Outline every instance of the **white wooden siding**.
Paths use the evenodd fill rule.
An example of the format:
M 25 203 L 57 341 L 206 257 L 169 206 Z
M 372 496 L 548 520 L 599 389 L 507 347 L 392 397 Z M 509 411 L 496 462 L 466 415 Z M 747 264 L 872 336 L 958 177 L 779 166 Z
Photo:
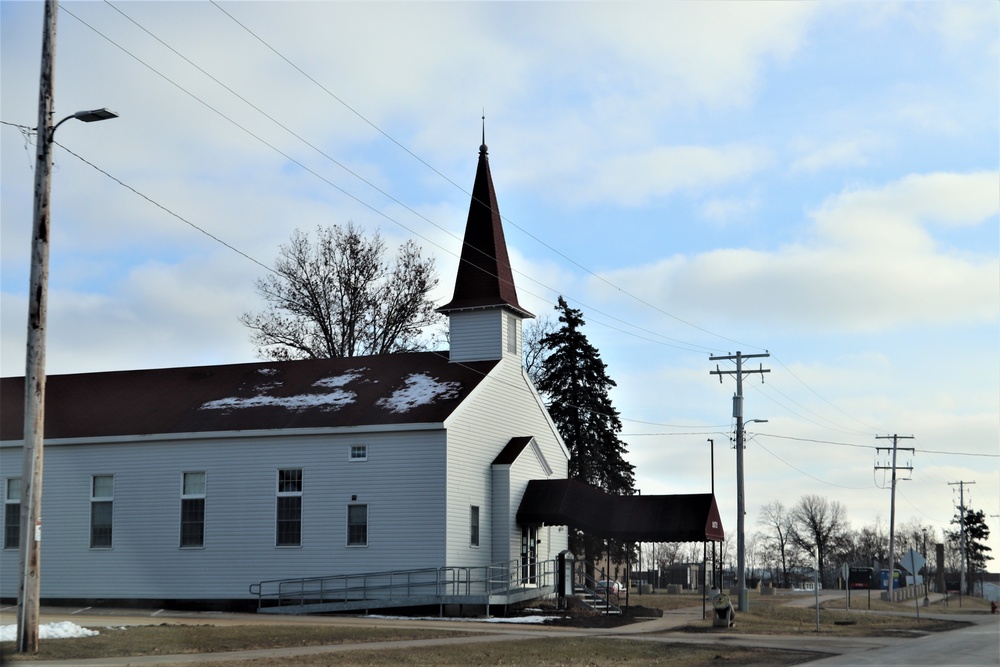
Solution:
M 293 436 L 84 445 L 47 445 L 43 503 L 42 597 L 162 598 L 171 599 L 247 598 L 249 585 L 262 580 L 438 566 L 444 563 L 445 454 L 443 430 L 427 430 L 363 435 Z M 275 547 L 275 477 L 277 468 L 303 468 L 302 547 Z M 179 548 L 180 479 L 183 471 L 206 471 L 205 548 Z M 115 474 L 113 549 L 89 549 L 90 479 L 93 474 Z M 346 547 L 346 513 L 353 496 L 369 506 L 368 547 Z M 0 595 L 16 598 L 18 553 L 15 549 L 0 553 Z M 21 448 L 5 446 L 0 452 L 4 471 L 20 466 Z M 349 447 L 361 440 L 368 445 L 368 461 L 349 462 Z
M 449 315 L 450 326 L 449 343 L 451 361 L 469 361 L 495 359 L 502 357 L 503 343 L 502 309 L 497 309 L 454 312 Z
M 523 481 L 512 481 L 510 509 L 500 508 L 501 513 L 508 512 L 507 529 L 500 534 L 494 534 L 498 518 L 494 516 L 491 463 L 512 437 L 534 436 L 553 471 L 552 477 L 565 478 L 568 472 L 568 455 L 521 366 L 520 358 L 505 357 L 446 423 L 448 435 L 447 516 L 447 557 L 449 565 L 486 565 L 497 555 L 507 553 L 514 557 L 519 553 L 520 529 L 514 525 L 514 516 L 528 478 L 546 478 L 530 450 L 517 461 L 529 456 L 535 461 L 535 476 L 525 470 Z M 481 535 L 481 549 L 474 551 L 469 549 L 467 543 L 467 504 L 480 504 L 491 520 L 481 525 L 490 527 L 489 535 Z
M 521 360 L 522 318 L 501 308 L 479 310 L 454 312 L 449 315 L 450 325 L 449 341 L 450 349 L 450 360 L 456 362 L 498 359 L 508 356 Z M 509 329 L 509 321 L 514 321 L 514 352 L 508 351 Z

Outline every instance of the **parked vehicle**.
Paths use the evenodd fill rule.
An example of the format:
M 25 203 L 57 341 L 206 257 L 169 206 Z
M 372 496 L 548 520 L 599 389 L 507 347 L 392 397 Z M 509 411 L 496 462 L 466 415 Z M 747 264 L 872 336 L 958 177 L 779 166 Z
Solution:
M 596 591 L 600 593 L 605 593 L 609 595 L 622 595 L 625 591 L 624 586 L 618 582 L 613 580 L 602 580 L 597 583 L 596 587 Z

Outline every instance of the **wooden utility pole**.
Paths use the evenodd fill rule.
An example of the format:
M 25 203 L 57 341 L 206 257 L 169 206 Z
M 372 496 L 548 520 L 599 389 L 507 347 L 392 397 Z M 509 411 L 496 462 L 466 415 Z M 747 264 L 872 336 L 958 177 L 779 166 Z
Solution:
M 45 346 L 49 257 L 51 158 L 51 136 L 53 131 L 55 42 L 58 0 L 45 0 L 44 10 L 36 151 L 32 251 L 31 259 L 24 411 L 24 453 L 21 492 L 21 508 L 19 546 L 19 568 L 17 652 L 37 653 L 40 597 L 40 550 L 45 394 Z
M 958 485 L 960 490 L 960 502 L 959 506 L 960 514 L 960 545 L 961 551 L 960 574 L 960 600 L 962 595 L 966 593 L 966 557 L 965 520 L 964 486 L 975 484 L 974 481 L 960 481 L 948 484 L 950 485 Z
M 915 436 L 900 436 L 895 434 L 891 436 L 876 436 L 876 439 L 892 439 L 893 443 L 892 452 L 892 461 L 891 468 L 892 472 L 891 485 L 890 524 L 889 566 L 888 581 L 888 599 L 891 603 L 893 589 L 895 568 L 894 535 L 895 495 L 896 492 L 898 439 L 911 439 Z M 890 466 L 875 466 L 875 470 L 883 470 L 890 469 Z M 903 468 L 912 472 L 912 466 L 904 466 Z M 913 453 L 913 448 L 907 448 L 907 451 Z M 884 448 L 877 448 L 877 452 Z
M 744 612 L 749 611 L 748 593 L 746 587 L 745 538 L 744 540 L 745 524 L 744 454 L 744 424 L 742 382 L 744 374 L 759 373 L 763 379 L 763 373 L 769 373 L 771 369 L 763 369 L 762 364 L 759 369 L 743 370 L 743 359 L 763 357 L 769 357 L 769 353 L 744 355 L 738 351 L 736 355 L 710 356 L 710 360 L 736 360 L 736 370 L 723 371 L 717 366 L 716 371 L 709 371 L 713 375 L 719 375 L 720 383 L 722 382 L 722 375 L 736 375 L 737 391 L 733 398 L 733 415 L 736 419 L 737 479 L 737 553 L 738 562 L 737 583 L 739 595 L 739 611 Z

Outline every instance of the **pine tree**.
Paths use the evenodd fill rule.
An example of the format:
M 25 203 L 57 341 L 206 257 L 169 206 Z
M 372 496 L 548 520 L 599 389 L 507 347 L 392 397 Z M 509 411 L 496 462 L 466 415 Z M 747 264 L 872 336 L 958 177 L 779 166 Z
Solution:
M 986 571 L 987 552 L 992 550 L 986 543 L 990 534 L 984 511 L 966 507 L 964 518 L 960 508 L 950 523 L 957 525 L 964 523 L 965 549 L 967 581 L 967 594 L 971 595 L 974 590 L 976 572 Z M 961 549 L 961 529 L 946 533 L 956 550 Z
M 542 366 L 537 385 L 546 399 L 548 410 L 570 452 L 569 477 L 585 482 L 613 494 L 628 495 L 634 492 L 634 467 L 625 460 L 626 445 L 618 436 L 622 428 L 618 411 L 612 405 L 608 392 L 617 384 L 607 375 L 606 366 L 597 350 L 581 331 L 584 322 L 581 311 L 571 308 L 561 296 L 558 305 L 560 327 L 542 338 L 541 343 L 548 351 Z M 576 553 L 584 553 L 592 563 L 600 554 L 603 544 L 594 538 L 585 538 L 573 531 L 569 548 Z

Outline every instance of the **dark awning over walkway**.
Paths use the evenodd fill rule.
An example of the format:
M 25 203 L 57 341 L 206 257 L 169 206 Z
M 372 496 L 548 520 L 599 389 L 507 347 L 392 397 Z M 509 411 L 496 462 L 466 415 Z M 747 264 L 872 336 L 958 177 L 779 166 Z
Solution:
M 723 541 L 725 536 L 714 496 L 709 494 L 616 496 L 577 480 L 559 479 L 555 480 L 530 480 L 522 498 L 516 517 L 519 524 L 535 524 L 566 525 L 603 538 L 614 538 L 629 542 L 682 542 Z

